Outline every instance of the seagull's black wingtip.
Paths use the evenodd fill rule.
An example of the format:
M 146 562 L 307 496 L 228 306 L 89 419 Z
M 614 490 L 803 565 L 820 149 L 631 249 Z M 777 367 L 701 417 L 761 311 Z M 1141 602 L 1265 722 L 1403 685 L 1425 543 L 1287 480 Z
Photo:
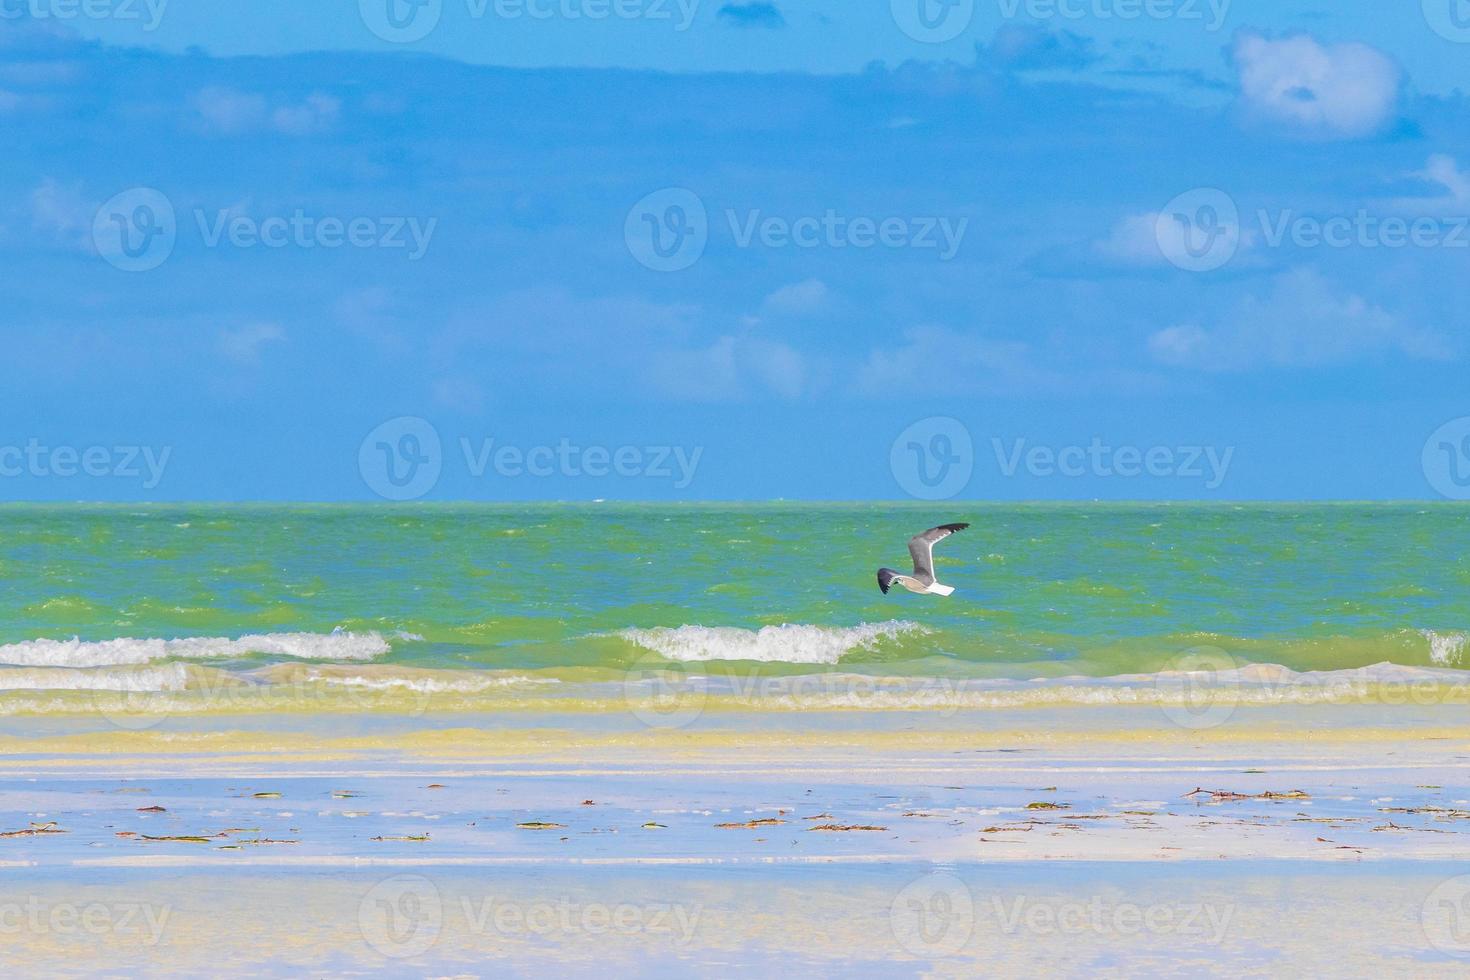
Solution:
M 886 595 L 889 591 L 893 581 L 900 574 L 889 568 L 880 568 L 877 573 L 877 580 L 881 591 Z
M 969 523 L 950 523 L 950 524 L 939 525 L 939 529 L 948 531 L 952 533 L 966 529 L 971 526 Z

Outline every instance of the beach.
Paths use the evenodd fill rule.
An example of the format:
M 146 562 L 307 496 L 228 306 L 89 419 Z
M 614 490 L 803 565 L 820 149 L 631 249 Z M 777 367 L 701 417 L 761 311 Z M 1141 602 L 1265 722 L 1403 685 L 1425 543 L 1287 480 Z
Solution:
M 232 719 L 225 731 L 169 720 L 153 730 L 7 737 L 0 797 L 7 898 L 0 912 L 11 967 L 59 975 L 145 964 L 164 973 L 482 975 L 550 969 L 582 975 L 615 966 L 633 972 L 756 970 L 784 963 L 810 971 L 958 975 L 999 968 L 1107 975 L 1109 962 L 1197 976 L 1374 971 L 1390 976 L 1457 975 L 1470 948 L 1456 905 L 1470 890 L 1463 864 L 1470 806 L 1464 786 L 1470 746 L 1449 712 L 1418 725 L 1381 725 L 1381 710 L 1332 707 L 1297 709 L 1294 717 L 1243 717 L 1202 737 L 1174 728 L 1124 729 L 1084 708 L 994 718 L 986 731 L 972 718 L 841 718 L 775 732 L 735 715 L 673 738 L 567 729 L 424 727 L 422 720 L 389 717 L 283 731 L 278 720 Z
M 343 0 L 0 0 L 0 255 L 5 259 L 0 450 L 0 978 L 718 978 L 1413 978 L 1470 976 L 1470 278 L 1470 0 L 1338 3 L 1213 0 Z
M 5 560 L 43 567 L 9 595 L 0 676 L 0 865 L 12 885 L 0 907 L 9 968 L 61 976 L 147 968 L 160 974 L 474 976 L 539 973 L 727 973 L 787 968 L 814 975 L 957 975 L 1045 971 L 1061 975 L 1459 975 L 1470 952 L 1468 672 L 1462 670 L 1457 509 L 1260 507 L 1237 518 L 1217 507 L 1002 508 L 950 543 L 942 571 L 970 596 L 937 604 L 879 596 L 866 568 L 804 552 L 817 571 L 783 600 L 760 569 L 814 516 L 878 540 L 905 519 L 870 508 L 710 508 L 409 508 L 6 509 Z M 1095 570 L 1068 558 L 1068 542 L 1015 531 L 1094 521 L 1088 549 L 1114 556 Z M 673 544 L 699 527 L 719 530 L 727 562 Z M 567 593 L 509 588 L 532 561 Z M 1234 560 L 1179 551 L 1221 525 L 1233 536 L 1212 546 Z M 1232 600 L 1227 609 L 1182 585 L 1181 567 Z M 1425 532 L 1394 544 L 1402 529 L 1428 522 L 1440 532 L 1423 574 Z M 1329 546 L 1327 527 L 1360 527 L 1354 555 Z M 560 550 L 522 542 L 551 534 Z

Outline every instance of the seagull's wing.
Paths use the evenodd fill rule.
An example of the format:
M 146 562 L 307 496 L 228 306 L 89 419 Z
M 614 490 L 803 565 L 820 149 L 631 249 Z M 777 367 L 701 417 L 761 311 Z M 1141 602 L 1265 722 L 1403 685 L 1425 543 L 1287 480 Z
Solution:
M 959 531 L 969 527 L 969 523 L 951 523 L 929 529 L 911 538 L 908 545 L 914 564 L 914 577 L 928 584 L 935 580 L 933 568 L 932 550 L 935 543 Z

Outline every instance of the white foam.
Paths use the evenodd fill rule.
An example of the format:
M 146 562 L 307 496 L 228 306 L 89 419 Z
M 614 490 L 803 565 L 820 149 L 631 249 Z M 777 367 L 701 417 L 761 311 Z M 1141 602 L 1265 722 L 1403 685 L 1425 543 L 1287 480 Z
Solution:
M 140 668 L 121 668 L 79 669 L 56 667 L 22 668 L 0 670 L 0 690 L 60 690 L 142 692 L 170 692 L 187 690 L 190 678 L 188 668 L 183 662 Z
M 1461 664 L 1464 650 L 1467 640 L 1466 634 L 1459 632 L 1439 632 L 1428 629 L 1418 631 L 1429 641 L 1431 659 L 1434 664 L 1442 666 L 1457 666 Z
M 671 660 L 690 661 L 740 660 L 810 664 L 836 664 L 843 655 L 858 649 L 869 649 L 879 641 L 910 633 L 929 632 L 917 623 L 902 621 L 887 621 L 879 624 L 864 623 L 853 627 L 836 627 L 796 624 L 763 627 L 755 631 L 741 628 L 686 625 L 674 628 L 627 629 L 616 635 Z
M 94 667 L 144 664 L 169 658 L 188 660 L 232 658 L 260 654 L 306 659 L 335 660 L 368 660 L 390 652 L 389 643 L 377 632 L 356 633 L 339 631 L 330 634 L 294 633 L 248 635 L 237 638 L 180 638 L 176 639 L 124 638 L 91 642 L 74 639 L 63 641 L 39 639 L 0 646 L 0 664 L 33 667 Z
M 478 674 L 464 678 L 450 679 L 423 676 L 365 675 L 334 674 L 313 676 L 309 678 L 330 685 L 377 690 L 403 690 L 421 693 L 475 693 L 507 687 L 558 684 L 560 680 L 552 678 L 536 678 L 520 675 L 508 675 L 486 676 Z M 449 675 L 450 671 L 440 671 L 440 675 Z
M 833 673 L 761 678 L 758 683 L 739 677 L 692 677 L 683 682 L 689 690 L 755 710 L 936 710 L 1034 708 L 1057 706 L 1219 706 L 1227 710 L 1236 705 L 1385 704 L 1463 704 L 1470 700 L 1470 671 L 1408 666 L 1384 662 L 1360 668 L 1299 672 L 1278 664 L 1253 664 L 1225 671 L 1172 671 L 1104 677 L 1072 676 L 1027 680 L 931 677 L 897 678 L 863 674 Z

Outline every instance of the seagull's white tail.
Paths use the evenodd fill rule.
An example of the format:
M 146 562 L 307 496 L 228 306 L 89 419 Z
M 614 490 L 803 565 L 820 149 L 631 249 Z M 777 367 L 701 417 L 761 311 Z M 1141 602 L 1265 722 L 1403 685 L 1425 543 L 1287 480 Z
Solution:
M 955 591 L 954 587 L 949 586 L 934 582 L 926 589 L 929 593 L 941 596 L 949 596 Z

